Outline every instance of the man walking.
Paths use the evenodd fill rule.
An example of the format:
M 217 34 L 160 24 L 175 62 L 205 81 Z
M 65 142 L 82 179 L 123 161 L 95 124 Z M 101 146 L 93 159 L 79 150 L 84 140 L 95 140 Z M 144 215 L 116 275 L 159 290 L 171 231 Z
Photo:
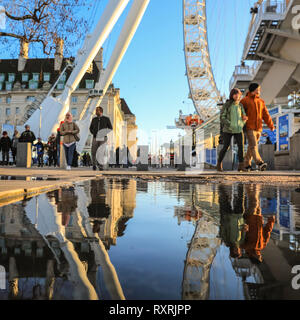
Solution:
M 107 134 L 112 130 L 112 126 L 109 118 L 104 116 L 103 115 L 103 108 L 101 107 L 97 107 L 96 110 L 96 117 L 94 117 L 91 123 L 90 127 L 90 131 L 93 136 L 92 149 L 92 158 L 93 170 L 96 170 L 97 164 L 96 154 L 99 147 L 104 144 L 107 143 Z M 103 170 L 103 164 L 99 164 L 99 170 Z
M 252 158 L 261 171 L 266 171 L 267 165 L 262 159 L 259 153 L 258 148 L 258 143 L 260 139 L 262 131 L 263 125 L 263 120 L 271 130 L 274 131 L 274 125 L 271 117 L 270 116 L 264 101 L 260 98 L 261 88 L 258 83 L 251 83 L 249 87 L 249 91 L 244 99 L 241 100 L 241 103 L 244 107 L 248 120 L 246 124 L 246 134 L 248 142 L 248 148 L 247 153 L 244 159 L 244 167 L 247 171 L 251 170 Z
M 36 139 L 36 138 L 33 132 L 31 130 L 30 132 L 30 127 L 29 125 L 25 125 L 25 130 L 21 135 L 19 139 L 19 142 L 27 143 L 31 143 L 32 144 Z

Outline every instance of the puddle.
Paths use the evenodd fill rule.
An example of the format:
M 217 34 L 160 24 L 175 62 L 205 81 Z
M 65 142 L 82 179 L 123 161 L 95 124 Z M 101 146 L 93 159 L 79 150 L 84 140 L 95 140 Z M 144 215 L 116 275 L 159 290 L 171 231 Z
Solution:
M 0 299 L 116 299 L 124 297 L 130 299 L 300 299 L 300 291 L 292 287 L 293 274 L 291 269 L 300 263 L 300 193 L 291 187 L 277 187 L 248 184 L 217 185 L 175 182 L 147 181 L 128 179 L 107 178 L 82 182 L 74 187 L 58 190 L 0 208 L 0 263 L 5 269 L 5 290 L 0 290 Z

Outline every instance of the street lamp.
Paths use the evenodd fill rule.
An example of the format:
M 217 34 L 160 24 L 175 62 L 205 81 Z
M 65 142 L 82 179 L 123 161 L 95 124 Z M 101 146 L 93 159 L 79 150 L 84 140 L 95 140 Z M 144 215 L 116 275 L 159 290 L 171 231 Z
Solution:
M 41 129 L 42 115 L 42 107 L 40 104 L 38 107 L 39 111 L 40 109 L 39 125 L 39 137 L 41 137 Z
M 174 165 L 174 144 L 171 138 L 170 145 L 170 164 L 172 168 Z

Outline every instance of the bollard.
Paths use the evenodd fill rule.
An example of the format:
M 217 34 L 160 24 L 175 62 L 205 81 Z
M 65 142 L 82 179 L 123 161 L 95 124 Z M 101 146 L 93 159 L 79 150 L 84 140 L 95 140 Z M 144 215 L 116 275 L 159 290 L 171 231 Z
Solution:
M 17 144 L 17 145 L 16 166 L 19 167 L 27 168 L 31 168 L 32 158 L 32 144 L 30 143 L 23 143 L 21 142 Z

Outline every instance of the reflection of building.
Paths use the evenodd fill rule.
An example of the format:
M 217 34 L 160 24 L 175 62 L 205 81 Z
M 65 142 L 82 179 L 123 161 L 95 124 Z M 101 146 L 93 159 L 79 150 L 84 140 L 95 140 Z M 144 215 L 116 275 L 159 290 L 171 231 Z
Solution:
M 0 208 L 0 265 L 3 265 L 8 273 L 8 289 L 3 296 L 0 292 L 0 299 L 12 298 L 41 299 L 72 299 L 73 282 L 68 280 L 69 268 L 68 259 L 65 255 L 69 249 L 61 249 L 63 244 L 58 241 L 63 234 L 74 246 L 75 251 L 67 253 L 74 256 L 73 262 L 78 258 L 83 264 L 89 280 L 93 287 L 97 288 L 97 267 L 99 263 L 105 270 L 104 278 L 109 279 L 113 268 L 112 264 L 104 264 L 110 259 L 101 260 L 107 253 L 103 245 L 91 244 L 91 237 L 96 240 L 92 226 L 95 221 L 101 222 L 99 235 L 108 249 L 111 244 L 116 244 L 116 237 L 125 235 L 126 223 L 132 217 L 135 207 L 136 182 L 127 180 L 95 180 L 93 186 L 89 182 L 76 189 L 72 187 L 54 191 L 31 199 L 27 202 L 8 205 Z M 82 200 L 77 196 L 80 188 L 92 197 L 91 202 L 99 206 L 95 216 L 88 217 L 87 207 L 90 201 L 86 198 L 86 205 L 83 211 Z M 121 290 L 117 289 L 114 294 L 118 297 Z M 96 216 L 102 212 L 102 216 Z M 115 281 L 115 277 L 110 281 Z
M 23 203 L 17 203 L 0 208 L 1 225 L 0 230 L 0 265 L 4 266 L 7 273 L 7 284 L 8 292 L 4 292 L 0 299 L 30 299 L 37 298 L 35 292 L 38 288 L 43 287 L 43 294 L 46 299 L 56 298 L 61 299 L 69 299 L 68 293 L 63 288 L 68 285 L 67 281 L 62 278 L 63 274 L 59 270 L 54 257 L 53 253 L 60 258 L 62 268 L 65 262 L 58 241 L 54 238 L 48 238 L 48 245 L 25 214 Z M 60 284 L 60 290 L 54 287 L 54 277 Z M 45 282 L 41 281 L 44 277 Z

